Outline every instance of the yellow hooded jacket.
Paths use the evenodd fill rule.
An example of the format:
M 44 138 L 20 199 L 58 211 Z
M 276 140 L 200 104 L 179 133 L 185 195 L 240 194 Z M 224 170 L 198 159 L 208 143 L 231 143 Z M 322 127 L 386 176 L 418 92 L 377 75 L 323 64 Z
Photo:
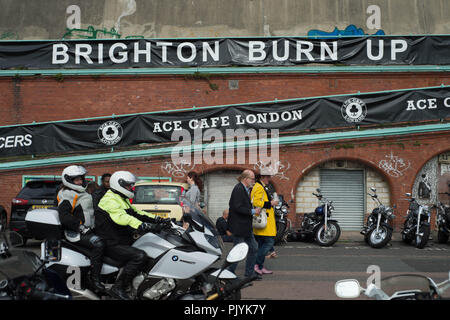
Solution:
M 257 182 L 252 189 L 251 193 L 250 198 L 254 207 L 265 208 L 268 215 L 267 220 L 267 226 L 263 229 L 257 229 L 253 228 L 254 234 L 260 236 L 276 236 L 276 224 L 275 219 L 274 208 L 270 204 L 270 202 L 267 193 L 264 188 L 264 184 L 261 182 Z

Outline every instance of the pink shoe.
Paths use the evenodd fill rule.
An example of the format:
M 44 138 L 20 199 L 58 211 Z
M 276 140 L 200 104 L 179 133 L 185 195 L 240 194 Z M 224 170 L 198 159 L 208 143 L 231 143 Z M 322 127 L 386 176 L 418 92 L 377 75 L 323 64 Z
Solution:
M 261 269 L 260 270 L 262 274 L 271 274 L 274 272 L 270 270 L 269 270 L 264 267 Z
M 255 265 L 254 268 L 255 272 L 260 275 L 264 274 L 263 273 L 262 270 L 260 270 L 258 265 Z

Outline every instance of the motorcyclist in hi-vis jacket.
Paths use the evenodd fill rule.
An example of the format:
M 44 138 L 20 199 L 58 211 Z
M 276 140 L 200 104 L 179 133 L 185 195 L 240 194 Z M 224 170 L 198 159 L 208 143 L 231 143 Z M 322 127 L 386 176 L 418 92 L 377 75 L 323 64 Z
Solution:
M 127 171 L 118 171 L 113 173 L 110 179 L 110 188 L 99 202 L 98 207 L 95 211 L 95 226 L 97 234 L 106 242 L 106 255 L 118 261 L 127 261 L 120 275 L 111 289 L 110 293 L 115 297 L 119 299 L 128 300 L 131 298 L 126 291 L 132 280 L 143 267 L 146 261 L 146 253 L 142 250 L 132 247 L 134 230 L 140 233 L 153 232 L 159 232 L 162 228 L 164 220 L 157 216 L 138 209 L 129 202 L 134 196 L 133 188 L 137 178 L 131 173 Z

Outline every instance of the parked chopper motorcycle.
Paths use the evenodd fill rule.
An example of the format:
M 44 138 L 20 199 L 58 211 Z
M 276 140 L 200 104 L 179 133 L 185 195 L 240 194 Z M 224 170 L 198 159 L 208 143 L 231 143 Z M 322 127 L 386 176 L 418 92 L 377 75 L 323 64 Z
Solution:
M 186 212 L 184 219 L 189 225 L 186 230 L 170 220 L 159 233 L 144 233 L 131 245 L 146 252 L 148 259 L 146 268 L 132 280 L 131 296 L 135 299 L 140 300 L 148 299 L 155 300 L 203 300 L 221 290 L 220 299 L 240 299 L 240 290 L 254 279 L 248 278 L 242 280 L 238 279 L 234 273 L 212 266 L 220 258 L 224 249 L 222 241 L 213 224 L 198 208 L 191 205 L 187 199 L 183 199 L 183 205 Z M 37 209 L 28 212 L 26 218 L 27 227 L 38 240 L 47 237 L 54 237 L 60 241 L 62 249 L 61 260 L 45 264 L 48 268 L 54 270 L 69 283 L 68 287 L 77 297 L 94 300 L 110 298 L 107 292 L 92 292 L 87 274 L 90 266 L 90 251 L 64 240 L 57 210 L 47 209 Z M 124 263 L 105 256 L 101 273 L 102 281 L 107 289 L 111 287 L 118 275 Z M 243 252 L 242 245 L 230 252 L 234 261 L 237 255 L 241 261 L 246 256 L 235 252 Z
M 433 300 L 442 299 L 443 294 L 450 286 L 450 271 L 449 274 L 449 279 L 437 284 L 430 278 L 422 275 L 412 274 L 403 274 L 387 277 L 380 280 L 380 287 L 377 287 L 374 283 L 370 283 L 367 288 L 362 288 L 356 279 L 339 280 L 335 285 L 335 292 L 338 297 L 343 298 L 355 298 L 359 297 L 362 291 L 367 296 L 379 300 Z
M 332 204 L 333 202 L 326 199 L 322 194 L 320 189 L 316 189 L 317 193 L 311 193 L 318 198 L 320 203 L 313 213 L 305 213 L 302 220 L 300 229 L 291 233 L 289 236 L 290 239 L 295 240 L 306 241 L 314 239 L 320 246 L 324 246 L 326 247 L 331 246 L 340 238 L 341 230 L 337 220 L 330 219 L 334 208 Z
M 57 259 L 57 250 L 50 241 L 44 244 L 45 252 L 45 257 L 43 262 L 33 251 L 19 250 L 12 250 L 13 247 L 23 245 L 23 239 L 20 234 L 10 231 L 0 233 L 0 300 L 68 300 L 72 298 L 69 290 L 61 278 L 53 271 L 45 267 L 46 262 Z
M 275 238 L 275 245 L 287 241 L 288 232 L 291 227 L 291 221 L 287 218 L 289 205 L 284 199 L 283 195 L 278 195 L 279 203 L 274 209 L 276 224 L 276 228 L 277 232 Z
M 373 200 L 377 203 L 377 206 L 367 218 L 367 224 L 360 233 L 364 235 L 365 240 L 371 247 L 376 248 L 381 248 L 385 246 L 391 240 L 393 229 L 389 223 L 395 216 L 393 213 L 393 208 L 388 206 L 384 206 L 379 199 L 376 193 L 376 188 L 371 187 L 373 194 L 369 194 Z
M 421 205 L 412 197 L 411 193 L 406 193 L 406 196 L 411 198 L 409 199 L 404 199 L 409 201 L 410 203 L 403 229 L 401 233 L 403 241 L 408 244 L 414 242 L 415 246 L 421 249 L 425 247 L 428 241 L 431 232 L 430 225 L 431 214 L 428 206 Z
M 437 237 L 438 243 L 447 243 L 448 240 L 450 235 L 450 206 L 446 205 L 441 202 L 438 203 L 438 204 L 434 206 L 436 209 L 436 221 Z M 447 192 L 441 194 L 445 194 L 450 195 L 450 193 Z

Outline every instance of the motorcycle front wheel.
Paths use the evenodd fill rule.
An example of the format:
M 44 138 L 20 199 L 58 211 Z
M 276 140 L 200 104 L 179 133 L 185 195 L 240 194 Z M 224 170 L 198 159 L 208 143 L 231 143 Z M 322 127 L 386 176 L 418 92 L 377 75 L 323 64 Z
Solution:
M 415 243 L 416 248 L 417 248 L 421 249 L 425 247 L 428 241 L 430 234 L 430 226 L 428 225 L 421 225 L 419 229 L 419 233 L 424 235 L 420 235 L 416 234 Z
M 339 239 L 341 232 L 339 225 L 334 221 L 329 221 L 327 225 L 327 229 L 325 232 L 325 225 L 323 224 L 318 228 L 315 234 L 315 239 L 320 246 L 324 246 L 325 247 L 331 246 Z
M 286 230 L 286 224 L 282 222 L 278 222 L 277 220 L 276 224 L 276 228 L 277 232 L 275 237 L 275 241 L 274 244 L 278 244 L 284 241 L 286 237 L 285 238 Z
M 367 241 L 370 246 L 374 248 L 381 248 L 385 246 L 391 239 L 392 235 L 392 231 L 385 225 L 380 225 L 377 233 L 376 227 L 372 228 L 368 233 L 367 237 Z

